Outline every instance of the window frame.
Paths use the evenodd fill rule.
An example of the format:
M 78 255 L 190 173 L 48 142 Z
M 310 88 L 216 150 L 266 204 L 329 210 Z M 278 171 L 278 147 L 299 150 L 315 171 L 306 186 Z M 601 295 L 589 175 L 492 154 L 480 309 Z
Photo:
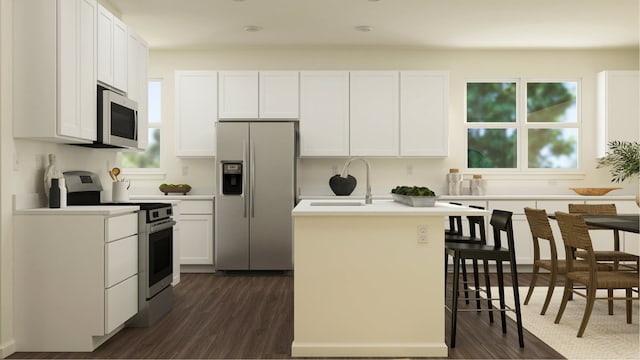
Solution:
M 163 139 L 165 135 L 163 135 L 163 122 L 164 94 L 163 88 L 165 83 L 164 78 L 147 78 L 147 84 L 154 82 L 159 82 L 161 91 L 160 98 L 160 121 L 151 121 L 149 112 L 149 108 L 147 108 L 148 123 L 148 127 L 147 131 L 155 128 L 160 129 L 160 133 L 159 166 L 156 168 L 127 168 L 121 167 L 123 174 L 128 176 L 133 179 L 143 179 L 154 180 L 163 179 L 166 177 L 166 173 L 163 169 L 163 163 L 162 159 L 163 149 Z M 122 159 L 118 162 L 122 165 Z
M 465 148 L 464 155 L 464 168 L 466 172 L 473 173 L 505 174 L 510 175 L 550 175 L 554 176 L 566 174 L 572 177 L 576 175 L 584 175 L 583 164 L 583 135 L 582 110 L 582 79 L 575 77 L 559 77 L 555 78 L 539 77 L 498 77 L 494 78 L 469 78 L 465 79 L 463 91 L 464 141 Z M 576 122 L 527 122 L 527 83 L 560 83 L 563 82 L 576 82 Z M 576 168 L 528 168 L 528 129 L 561 129 L 564 128 L 576 128 L 578 142 L 576 151 L 577 163 Z M 467 87 L 468 83 L 515 83 L 516 89 L 516 122 L 467 122 Z M 511 128 L 516 130 L 516 168 L 468 168 L 468 161 L 469 129 L 504 129 Z

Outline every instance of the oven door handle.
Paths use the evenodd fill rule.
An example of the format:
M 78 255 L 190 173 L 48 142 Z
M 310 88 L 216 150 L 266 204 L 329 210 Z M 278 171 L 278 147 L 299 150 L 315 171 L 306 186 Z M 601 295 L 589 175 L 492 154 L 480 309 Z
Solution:
M 156 232 L 171 228 L 176 224 L 176 220 L 167 220 L 169 221 L 164 221 L 150 224 L 149 230 L 149 234 L 150 233 Z

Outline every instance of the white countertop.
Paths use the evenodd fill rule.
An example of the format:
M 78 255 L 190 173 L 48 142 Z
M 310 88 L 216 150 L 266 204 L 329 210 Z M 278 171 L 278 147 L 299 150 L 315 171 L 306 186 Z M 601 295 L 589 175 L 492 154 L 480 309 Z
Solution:
M 438 199 L 442 201 L 469 200 L 550 200 L 603 200 L 607 201 L 634 200 L 636 195 L 614 195 L 592 196 L 585 196 L 574 194 L 535 195 L 517 195 L 513 194 L 497 195 L 470 195 L 440 195 Z M 300 198 L 312 200 L 316 199 L 333 200 L 360 200 L 364 201 L 364 195 L 337 196 L 330 194 L 325 195 L 301 195 Z M 373 200 L 377 199 L 384 200 L 391 199 L 391 194 L 373 195 Z
M 292 216 L 332 216 L 336 215 L 345 216 L 441 216 L 460 215 L 464 216 L 476 214 L 481 215 L 489 214 L 486 210 L 474 209 L 463 206 L 452 205 L 444 202 L 436 202 L 436 206 L 432 207 L 413 207 L 389 200 L 374 200 L 372 205 L 354 206 L 340 206 L 339 203 L 364 203 L 364 200 L 342 199 L 334 200 L 303 200 L 292 210 Z M 335 201 L 336 205 L 328 205 L 314 206 L 313 203 L 320 203 L 327 204 Z
M 212 194 L 196 195 L 187 195 L 177 194 L 171 195 L 157 194 L 152 195 L 130 195 L 130 200 L 213 200 L 216 196 Z
M 13 210 L 15 215 L 100 215 L 111 216 L 136 212 L 140 209 L 139 206 L 125 205 L 114 205 L 112 206 L 70 206 L 63 208 L 42 208 L 20 209 Z

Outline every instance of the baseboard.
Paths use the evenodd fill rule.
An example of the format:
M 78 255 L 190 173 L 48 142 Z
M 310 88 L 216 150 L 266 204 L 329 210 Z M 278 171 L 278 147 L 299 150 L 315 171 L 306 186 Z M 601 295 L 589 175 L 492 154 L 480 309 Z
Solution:
M 216 268 L 212 265 L 189 265 L 181 264 L 180 267 L 180 272 L 183 273 L 214 273 Z

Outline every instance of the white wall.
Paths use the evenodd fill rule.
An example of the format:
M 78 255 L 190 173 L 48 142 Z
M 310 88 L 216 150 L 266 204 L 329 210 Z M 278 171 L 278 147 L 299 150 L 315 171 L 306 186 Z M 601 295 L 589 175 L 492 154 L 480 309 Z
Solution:
M 464 84 L 466 79 L 482 79 L 524 77 L 547 78 L 579 78 L 582 82 L 583 158 L 585 174 L 550 179 L 544 176 L 483 175 L 488 181 L 487 192 L 493 194 L 570 194 L 569 187 L 610 186 L 607 169 L 595 169 L 595 149 L 587 144 L 595 144 L 596 114 L 596 75 L 598 71 L 638 69 L 638 51 L 551 51 L 491 51 L 384 49 L 304 49 L 300 50 L 282 49 L 228 49 L 217 51 L 151 51 L 149 77 L 163 79 L 163 120 L 167 127 L 162 137 L 163 149 L 162 160 L 167 182 L 191 183 L 194 187 L 193 193 L 203 193 L 213 191 L 215 180 L 214 159 L 178 159 L 174 157 L 174 70 L 441 70 L 450 70 L 450 156 L 444 159 L 372 159 L 372 186 L 374 194 L 384 194 L 397 184 L 424 184 L 441 193 L 446 193 L 445 174 L 449 168 L 464 168 L 465 155 L 464 138 Z M 301 159 L 299 186 L 302 194 L 331 194 L 327 181 L 336 166 L 340 170 L 345 160 L 341 159 Z M 158 180 L 144 181 L 135 181 L 133 191 L 141 193 L 157 192 Z M 626 188 L 614 194 L 637 194 L 638 181 L 622 184 Z M 356 164 L 351 173 L 364 184 L 364 168 Z M 363 194 L 363 186 L 359 186 L 353 194 Z M 189 175 L 183 177 L 182 172 L 186 165 Z

